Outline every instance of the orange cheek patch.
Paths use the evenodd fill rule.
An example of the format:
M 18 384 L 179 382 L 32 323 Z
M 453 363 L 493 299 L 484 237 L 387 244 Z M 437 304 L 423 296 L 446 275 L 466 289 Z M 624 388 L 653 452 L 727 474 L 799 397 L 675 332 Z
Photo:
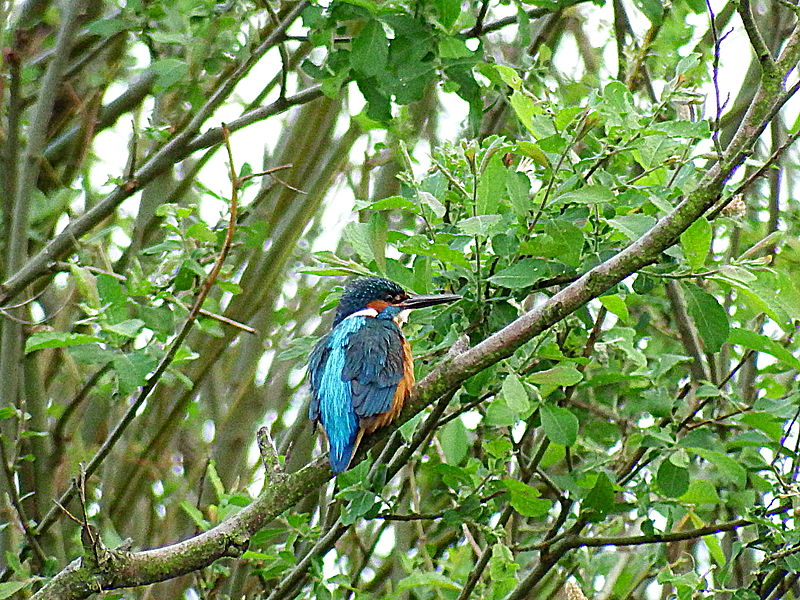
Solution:
M 388 302 L 380 300 L 376 300 L 368 302 L 367 307 L 375 310 L 379 313 L 383 311 L 389 304 Z

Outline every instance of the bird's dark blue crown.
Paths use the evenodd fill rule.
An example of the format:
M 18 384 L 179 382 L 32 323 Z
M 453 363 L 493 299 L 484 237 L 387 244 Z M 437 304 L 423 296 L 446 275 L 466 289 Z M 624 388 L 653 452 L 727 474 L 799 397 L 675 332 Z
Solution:
M 375 277 L 362 277 L 349 281 L 345 287 L 338 305 L 333 325 L 337 325 L 348 316 L 367 307 L 369 302 L 377 300 L 385 301 L 391 304 L 397 304 L 409 296 L 401 286 L 394 282 L 383 278 Z

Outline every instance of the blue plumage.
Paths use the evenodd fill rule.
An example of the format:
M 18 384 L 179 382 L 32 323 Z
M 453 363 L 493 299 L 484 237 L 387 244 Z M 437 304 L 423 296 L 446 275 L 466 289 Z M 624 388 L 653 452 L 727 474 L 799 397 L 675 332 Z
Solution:
M 345 368 L 346 348 L 350 334 L 357 331 L 367 317 L 353 317 L 339 325 L 315 347 L 314 352 L 321 356 L 311 358 L 318 364 L 312 366 L 312 387 L 315 401 L 310 412 L 312 417 L 321 421 L 327 433 L 330 446 L 330 461 L 334 472 L 340 472 L 346 469 L 352 454 L 359 427 L 358 419 L 352 407 L 352 395 L 350 382 L 341 377 Z
M 403 376 L 402 351 L 402 334 L 393 321 L 366 316 L 353 316 L 346 318 L 318 342 L 310 357 L 312 400 L 309 411 L 310 418 L 321 423 L 327 434 L 330 450 L 331 468 L 337 473 L 346 470 L 355 449 L 361 420 L 388 411 L 391 407 L 398 383 Z
M 309 368 L 312 397 L 309 407 L 309 417 L 323 426 L 328 438 L 331 469 L 337 473 L 346 470 L 363 434 L 371 432 L 396 418 L 414 383 L 411 352 L 395 320 L 401 311 L 455 300 L 460 297 L 452 295 L 410 296 L 396 283 L 376 277 L 356 279 L 346 286 L 337 309 L 332 330 L 315 345 L 309 357 Z

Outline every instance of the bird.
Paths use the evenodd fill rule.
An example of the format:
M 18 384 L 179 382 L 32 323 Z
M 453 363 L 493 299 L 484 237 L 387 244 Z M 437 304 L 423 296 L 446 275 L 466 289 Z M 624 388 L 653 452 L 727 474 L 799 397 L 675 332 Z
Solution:
M 337 474 L 346 471 L 363 436 L 387 425 L 397 418 L 415 382 L 411 349 L 400 328 L 405 311 L 459 300 L 461 296 L 450 294 L 420 295 L 409 294 L 398 283 L 379 277 L 359 277 L 346 284 L 337 307 L 331 330 L 316 343 L 309 356 L 310 394 L 309 417 L 315 424 L 320 424 L 328 440 L 330 467 Z

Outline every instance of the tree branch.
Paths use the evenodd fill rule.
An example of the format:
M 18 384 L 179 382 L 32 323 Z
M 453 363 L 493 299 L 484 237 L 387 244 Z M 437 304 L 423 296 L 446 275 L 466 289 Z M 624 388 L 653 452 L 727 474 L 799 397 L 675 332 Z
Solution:
M 773 73 L 776 67 L 776 64 L 755 22 L 751 9 L 750 0 L 739 0 L 738 11 L 749 39 L 752 47 L 762 68 L 765 73 Z

